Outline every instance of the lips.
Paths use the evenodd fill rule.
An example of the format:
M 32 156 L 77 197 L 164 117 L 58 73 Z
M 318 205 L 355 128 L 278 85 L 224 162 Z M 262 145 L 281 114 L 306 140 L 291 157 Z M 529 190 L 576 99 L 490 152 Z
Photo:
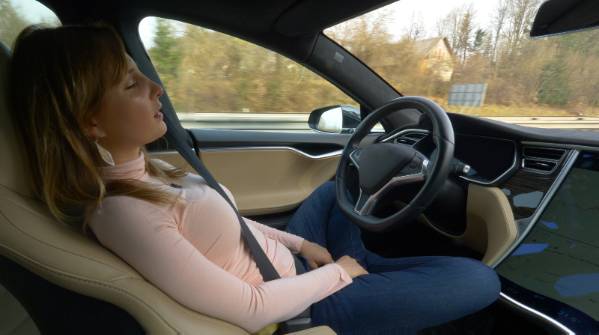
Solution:
M 154 114 L 154 118 L 163 119 L 162 106 L 162 105 L 159 101 L 158 103 L 158 111 Z

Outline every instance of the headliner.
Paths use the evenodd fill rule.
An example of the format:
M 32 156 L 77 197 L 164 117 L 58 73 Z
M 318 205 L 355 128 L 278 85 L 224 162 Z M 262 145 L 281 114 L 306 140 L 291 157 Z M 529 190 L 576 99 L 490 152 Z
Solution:
M 151 15 L 171 18 L 189 22 L 202 22 L 210 28 L 254 35 L 261 34 L 278 34 L 286 36 L 312 35 L 338 23 L 393 2 L 393 0 L 270 0 L 252 1 L 226 0 L 206 1 L 172 0 L 168 1 L 142 0 L 121 1 L 117 0 L 92 0 L 88 1 L 72 0 L 39 0 L 59 15 L 63 23 L 80 21 L 82 18 L 95 19 L 118 16 L 124 19 L 140 18 Z

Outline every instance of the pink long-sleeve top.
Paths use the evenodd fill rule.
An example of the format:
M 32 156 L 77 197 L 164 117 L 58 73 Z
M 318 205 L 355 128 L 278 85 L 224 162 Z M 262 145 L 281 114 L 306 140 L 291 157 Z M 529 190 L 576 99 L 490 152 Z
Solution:
M 297 276 L 292 253 L 299 253 L 303 241 L 302 237 L 269 227 L 252 220 L 244 218 L 250 230 L 280 275 L 281 279 L 264 282 L 257 266 L 244 244 L 238 219 L 230 205 L 197 174 L 190 173 L 177 183 L 183 187 L 177 188 L 149 175 L 145 168 L 144 155 L 142 151 L 139 157 L 115 166 L 101 168 L 102 178 L 107 181 L 117 179 L 136 179 L 153 184 L 168 192 L 180 193 L 182 201 L 169 205 L 156 205 L 146 201 L 127 196 L 113 196 L 105 198 L 101 205 L 90 215 L 89 225 L 99 242 L 127 262 L 149 281 L 175 300 L 191 309 L 235 324 L 253 333 L 272 323 L 283 321 L 294 317 L 313 303 L 317 302 L 352 283 L 352 279 L 342 267 L 334 262 Z M 233 199 L 231 192 L 223 186 L 228 196 Z

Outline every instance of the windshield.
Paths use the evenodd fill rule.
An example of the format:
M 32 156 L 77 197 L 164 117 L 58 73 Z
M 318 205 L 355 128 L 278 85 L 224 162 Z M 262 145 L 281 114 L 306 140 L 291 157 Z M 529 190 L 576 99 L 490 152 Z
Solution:
M 491 117 L 501 117 L 509 121 L 552 127 L 551 122 L 556 121 L 559 128 L 594 128 L 588 118 L 598 115 L 599 95 L 599 30 L 590 30 L 576 33 L 536 39 L 529 38 L 529 30 L 541 0 L 487 0 L 481 1 L 401 0 L 325 30 L 325 34 L 339 43 L 359 58 L 404 95 L 417 95 L 429 97 L 451 112 Z M 581 127 L 584 119 L 588 122 Z

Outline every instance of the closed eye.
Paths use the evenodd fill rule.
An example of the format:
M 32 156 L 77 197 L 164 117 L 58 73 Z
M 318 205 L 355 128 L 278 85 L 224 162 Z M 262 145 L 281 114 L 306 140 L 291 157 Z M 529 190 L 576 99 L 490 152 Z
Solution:
M 129 89 L 133 87 L 137 84 L 137 82 L 133 82 L 132 84 L 126 87 L 126 89 Z

